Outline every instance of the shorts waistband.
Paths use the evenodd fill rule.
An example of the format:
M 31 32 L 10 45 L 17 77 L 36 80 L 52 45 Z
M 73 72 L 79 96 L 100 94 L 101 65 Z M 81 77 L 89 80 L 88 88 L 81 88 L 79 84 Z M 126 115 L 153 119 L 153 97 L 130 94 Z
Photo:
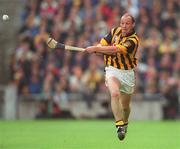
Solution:
M 131 72 L 135 70 L 133 69 L 126 70 L 124 69 L 119 69 L 112 66 L 106 66 L 105 69 L 106 71 L 108 68 L 116 70 L 123 72 Z

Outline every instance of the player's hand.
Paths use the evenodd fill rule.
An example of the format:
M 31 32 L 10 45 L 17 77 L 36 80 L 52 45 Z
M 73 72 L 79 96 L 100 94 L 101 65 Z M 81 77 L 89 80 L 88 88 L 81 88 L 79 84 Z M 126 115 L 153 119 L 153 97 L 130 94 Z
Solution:
M 52 38 L 48 38 L 46 42 L 49 48 L 51 49 L 55 49 L 57 45 L 58 42 Z
M 85 52 L 91 53 L 95 53 L 96 51 L 96 46 L 88 46 L 90 47 L 85 48 Z

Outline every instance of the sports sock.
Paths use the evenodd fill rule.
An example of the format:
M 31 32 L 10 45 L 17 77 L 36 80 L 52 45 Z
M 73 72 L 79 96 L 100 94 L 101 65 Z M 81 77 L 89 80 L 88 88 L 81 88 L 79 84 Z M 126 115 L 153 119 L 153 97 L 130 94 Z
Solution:
M 123 124 L 125 123 L 121 120 L 115 122 L 116 127 L 121 126 L 125 125 Z

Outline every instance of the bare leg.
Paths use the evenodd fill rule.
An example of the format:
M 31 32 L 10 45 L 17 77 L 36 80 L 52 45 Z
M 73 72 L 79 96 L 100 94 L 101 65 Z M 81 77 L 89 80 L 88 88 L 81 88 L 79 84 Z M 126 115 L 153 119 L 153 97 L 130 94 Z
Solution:
M 124 119 L 123 119 L 125 123 L 128 123 L 128 121 L 130 113 L 130 105 L 131 95 L 121 92 L 121 97 L 120 95 L 121 101 L 121 103 L 120 103 L 122 106 L 123 107 Z
M 120 86 L 120 82 L 114 77 L 111 77 L 107 79 L 107 85 L 110 92 L 111 98 L 111 106 L 114 117 L 116 121 L 119 121 L 124 119 L 123 116 L 123 110 L 122 105 L 120 101 L 120 89 L 119 91 Z
M 122 140 L 124 139 L 127 131 L 127 126 L 124 125 L 124 120 L 127 119 L 123 117 L 126 116 L 126 118 L 128 113 L 126 111 L 126 115 L 124 111 L 123 112 L 123 107 L 122 98 L 124 97 L 123 95 L 121 99 L 120 85 L 121 85 L 119 81 L 119 80 L 114 77 L 109 77 L 107 81 L 107 85 L 109 89 L 111 97 L 111 105 L 115 120 L 116 120 L 116 125 L 115 123 L 117 130 L 117 134 L 119 139 Z

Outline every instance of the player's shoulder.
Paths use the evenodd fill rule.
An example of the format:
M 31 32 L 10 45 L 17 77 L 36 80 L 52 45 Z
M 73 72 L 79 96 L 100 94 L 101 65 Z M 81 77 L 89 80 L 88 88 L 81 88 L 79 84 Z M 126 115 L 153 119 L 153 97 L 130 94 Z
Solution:
M 121 31 L 121 27 L 115 27 L 111 29 L 111 34 L 113 35 Z

